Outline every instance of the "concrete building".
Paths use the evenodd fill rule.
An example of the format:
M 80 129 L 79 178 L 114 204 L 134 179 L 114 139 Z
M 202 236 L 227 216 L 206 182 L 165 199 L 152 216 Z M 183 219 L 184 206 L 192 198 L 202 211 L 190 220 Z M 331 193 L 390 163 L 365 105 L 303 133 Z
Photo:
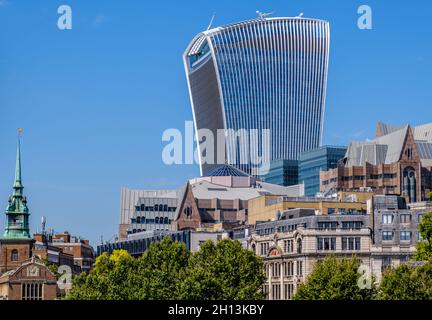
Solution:
M 266 221 L 277 220 L 280 215 L 286 210 L 299 208 L 316 210 L 317 214 L 327 215 L 367 213 L 367 199 L 371 198 L 373 194 L 369 192 L 338 192 L 335 198 L 311 197 L 292 197 L 286 196 L 264 195 L 259 196 L 249 201 L 248 224 L 253 225 L 261 221 Z
M 126 188 L 122 188 L 121 194 L 120 222 L 119 227 L 119 240 L 125 240 L 129 236 L 127 235 L 144 231 L 161 230 L 172 230 L 171 223 L 176 217 L 177 213 L 178 200 L 180 196 L 184 191 L 182 188 L 178 190 L 134 190 Z
M 281 159 L 298 160 L 299 154 L 303 151 L 316 148 L 321 144 L 327 82 L 330 40 L 330 30 L 328 21 L 299 17 L 276 17 L 250 20 L 210 29 L 199 33 L 190 43 L 183 56 L 193 113 L 196 132 L 202 129 L 210 130 L 214 137 L 218 137 L 217 130 L 221 128 L 224 132 L 255 129 L 261 131 L 269 128 L 271 133 L 269 145 L 264 145 L 270 152 L 270 161 Z M 227 139 L 225 135 L 221 135 L 227 147 L 224 157 L 226 162 L 254 176 L 258 173 L 248 157 L 243 163 L 240 155 L 248 155 L 251 147 L 260 150 L 258 146 L 247 143 L 237 143 L 237 139 Z M 200 160 L 201 175 L 208 175 L 214 168 L 219 155 L 216 150 L 213 164 Z M 222 143 L 215 138 L 215 145 Z
M 305 196 L 312 197 L 320 192 L 320 172 L 329 170 L 337 167 L 339 161 L 344 158 L 347 150 L 347 147 L 325 146 L 301 153 L 299 163 L 299 175 L 298 182 L 305 184 Z
M 320 191 L 325 192 L 332 189 L 349 191 L 367 189 L 372 189 L 376 195 L 402 195 L 408 197 L 409 202 L 418 202 L 424 200 L 427 193 L 431 191 L 432 185 L 431 173 L 432 165 L 432 124 L 412 128 L 408 126 L 402 128 L 378 124 L 376 140 L 361 142 L 352 142 L 342 163 L 336 168 L 321 172 L 320 177 L 321 184 Z

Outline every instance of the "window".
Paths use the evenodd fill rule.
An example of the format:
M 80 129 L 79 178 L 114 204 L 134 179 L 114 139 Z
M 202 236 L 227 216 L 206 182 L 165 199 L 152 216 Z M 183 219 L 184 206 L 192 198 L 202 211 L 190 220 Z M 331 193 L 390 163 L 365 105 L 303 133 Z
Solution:
M 284 276 L 286 277 L 290 277 L 294 275 L 294 263 L 293 261 L 289 261 L 289 262 L 284 263 Z
M 280 277 L 280 264 L 278 263 L 273 263 L 272 266 L 272 277 Z
M 327 213 L 329 215 L 334 214 L 336 211 L 336 209 L 334 208 L 328 208 Z
M 382 271 L 383 271 L 388 268 L 391 267 L 392 263 L 392 258 L 390 257 L 385 256 L 384 258 L 383 256 L 382 263 Z
M 303 274 L 303 266 L 302 261 L 297 261 L 297 274 L 298 276 L 302 276 Z
M 263 291 L 265 298 L 265 299 L 269 299 L 269 285 L 264 285 L 263 287 Z
M 400 217 L 400 223 L 410 223 L 411 221 L 411 215 L 409 214 L 401 214 Z
M 391 231 L 383 231 L 382 234 L 382 240 L 385 241 L 392 241 L 393 239 L 393 232 Z
M 318 222 L 318 229 L 323 230 L 333 230 L 337 229 L 338 225 L 338 222 Z
M 299 239 L 297 241 L 297 253 L 300 253 L 298 254 L 302 253 L 302 241 L 303 240 Z
M 284 295 L 285 299 L 290 300 L 292 299 L 294 291 L 294 285 L 292 284 L 285 284 L 284 287 Z
M 261 243 L 260 246 L 261 251 L 261 255 L 267 255 L 269 248 L 269 243 Z
M 363 222 L 359 221 L 345 221 L 343 222 L 342 223 L 342 228 L 345 229 L 353 229 L 358 230 L 362 228 Z
M 336 250 L 336 238 L 334 237 L 318 237 L 317 240 L 317 247 L 319 251 L 328 251 L 332 250 L 332 251 Z
M 385 224 L 392 224 L 393 222 L 393 215 L 391 214 L 383 214 L 382 217 L 382 223 Z
M 42 300 L 43 295 L 42 284 L 40 283 L 23 283 L 22 286 L 22 290 L 21 297 L 22 295 L 22 300 Z
M 17 261 L 19 260 L 19 256 L 18 251 L 19 250 L 13 249 L 11 253 L 11 261 Z
M 361 238 L 359 237 L 342 237 L 342 250 L 352 250 L 350 251 L 356 250 L 360 250 L 361 248 Z
M 280 284 L 274 284 L 272 285 L 273 297 L 272 295 L 273 300 L 280 300 L 281 298 L 281 288 Z
M 284 240 L 284 252 L 287 253 L 292 253 L 293 251 L 293 240 Z
M 409 231 L 401 231 L 400 234 L 400 240 L 403 241 L 410 241 L 411 239 L 411 232 Z

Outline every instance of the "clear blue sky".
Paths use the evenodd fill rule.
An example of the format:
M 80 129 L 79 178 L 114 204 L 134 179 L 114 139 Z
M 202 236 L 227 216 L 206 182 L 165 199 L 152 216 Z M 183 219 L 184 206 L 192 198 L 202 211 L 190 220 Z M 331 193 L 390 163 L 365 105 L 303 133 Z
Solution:
M 432 122 L 432 28 L 430 21 L 432 6 L 430 1 L 352 0 L 199 0 L 154 1 L 68 0 L 0 0 L 0 209 L 5 208 L 13 181 L 17 127 L 24 127 L 23 150 L 23 178 L 29 200 L 32 232 L 36 231 L 42 215 L 47 217 L 49 227 L 59 231 L 66 230 L 90 239 L 95 246 L 101 234 L 108 240 L 116 233 L 119 220 L 120 187 L 125 186 L 133 188 L 165 188 L 180 187 L 188 178 L 198 175 L 199 171 L 196 165 L 168 167 L 161 162 L 162 132 L 168 128 L 183 128 L 184 121 L 192 118 L 181 55 L 193 36 L 207 27 L 212 14 L 216 13 L 215 26 L 256 17 L 255 11 L 276 11 L 276 16 L 294 16 L 301 12 L 310 17 L 326 19 L 331 22 L 331 55 L 324 140 L 326 144 L 346 144 L 351 140 L 362 140 L 373 137 L 376 121 L 398 124 Z M 73 31 L 57 30 L 57 8 L 63 3 L 73 8 Z M 357 29 L 357 8 L 362 4 L 371 5 L 373 12 L 373 31 Z

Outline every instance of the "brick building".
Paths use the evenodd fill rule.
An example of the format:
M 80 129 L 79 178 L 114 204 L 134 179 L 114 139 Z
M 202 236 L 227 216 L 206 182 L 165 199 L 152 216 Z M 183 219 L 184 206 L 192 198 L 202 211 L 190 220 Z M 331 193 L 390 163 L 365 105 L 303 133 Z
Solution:
M 375 140 L 363 142 L 352 142 L 348 148 L 346 156 L 339 164 L 337 168 L 320 172 L 320 191 L 325 192 L 332 189 L 337 190 L 356 190 L 369 189 L 378 195 L 403 195 L 411 202 L 422 201 L 431 190 L 432 186 L 431 172 L 432 166 L 432 124 L 417 127 L 413 128 L 409 126 L 403 127 L 390 126 L 379 123 L 377 129 L 377 136 Z

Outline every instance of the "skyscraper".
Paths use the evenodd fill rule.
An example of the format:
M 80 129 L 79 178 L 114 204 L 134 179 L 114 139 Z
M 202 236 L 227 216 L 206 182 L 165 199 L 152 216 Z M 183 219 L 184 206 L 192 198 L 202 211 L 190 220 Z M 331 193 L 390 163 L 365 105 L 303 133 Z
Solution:
M 329 23 L 321 20 L 297 17 L 289 18 L 262 18 L 228 25 L 211 29 L 200 33 L 191 41 L 183 56 L 189 88 L 194 120 L 196 130 L 209 129 L 217 138 L 217 129 L 223 129 L 226 133 L 231 129 L 237 131 L 243 129 L 270 130 L 270 142 L 250 137 L 249 143 L 240 143 L 236 140 L 226 138 L 225 156 L 220 156 L 221 149 L 215 151 L 214 162 L 221 158 L 244 171 L 251 172 L 251 163 L 243 163 L 240 159 L 254 143 L 260 154 L 268 147 L 268 161 L 283 159 L 297 160 L 301 152 L 316 148 L 321 144 L 324 114 L 329 51 Z M 202 155 L 200 160 L 201 174 L 207 174 L 214 165 L 204 163 Z

